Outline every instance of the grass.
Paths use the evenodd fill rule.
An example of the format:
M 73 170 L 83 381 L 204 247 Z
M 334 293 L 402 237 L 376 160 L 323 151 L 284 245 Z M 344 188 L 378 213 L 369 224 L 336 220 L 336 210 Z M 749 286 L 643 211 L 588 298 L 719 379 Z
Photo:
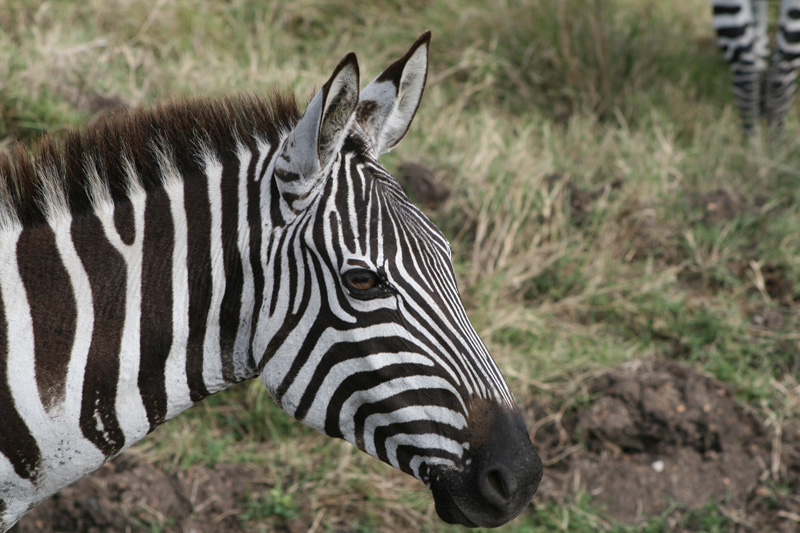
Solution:
M 475 326 L 506 375 L 519 402 L 562 401 L 585 379 L 633 358 L 675 358 L 731 384 L 741 399 L 768 417 L 796 421 L 800 354 L 800 186 L 800 123 L 793 109 L 782 144 L 743 143 L 728 85 L 729 76 L 714 43 L 707 1 L 615 0 L 510 0 L 366 3 L 357 7 L 343 0 L 279 2 L 122 0 L 118 2 L 0 0 L 0 147 L 16 139 L 31 143 L 42 132 L 83 124 L 106 105 L 145 104 L 160 97 L 293 87 L 304 100 L 348 50 L 357 51 L 365 80 L 378 73 L 425 29 L 434 30 L 429 84 L 418 116 L 402 147 L 384 158 L 389 171 L 408 159 L 446 170 L 452 198 L 430 215 L 452 240 L 465 303 Z M 323 509 L 328 527 L 449 529 L 436 520 L 429 497 L 412 479 L 290 420 L 272 404 L 259 383 L 251 383 L 220 394 L 154 433 L 136 451 L 168 471 L 229 461 L 262 465 L 267 477 L 284 481 L 250 497 L 243 520 L 260 527 L 284 527 L 294 519 L 310 525 Z M 525 531 L 629 531 L 605 517 L 589 495 L 578 494 L 560 503 L 541 502 L 509 527 Z M 712 504 L 686 515 L 683 525 L 656 516 L 644 526 L 647 531 L 728 529 L 732 523 Z

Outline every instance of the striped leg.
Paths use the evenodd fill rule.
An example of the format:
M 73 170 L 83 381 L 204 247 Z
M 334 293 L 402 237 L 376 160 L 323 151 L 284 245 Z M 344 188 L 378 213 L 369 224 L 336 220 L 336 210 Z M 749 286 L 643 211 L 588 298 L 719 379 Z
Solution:
M 760 118 L 762 105 L 762 85 L 768 62 L 769 50 L 766 28 L 767 0 L 712 0 L 713 12 L 713 25 L 718 37 L 718 43 L 729 63 L 733 79 L 733 92 L 743 120 L 743 128 L 746 135 L 751 135 Z
M 783 128 L 785 118 L 792 103 L 796 89 L 797 70 L 800 65 L 800 0 L 782 0 L 780 9 L 779 22 L 779 29 L 776 41 L 776 46 L 768 74 L 768 81 L 766 91 L 766 116 L 768 124 L 779 133 Z

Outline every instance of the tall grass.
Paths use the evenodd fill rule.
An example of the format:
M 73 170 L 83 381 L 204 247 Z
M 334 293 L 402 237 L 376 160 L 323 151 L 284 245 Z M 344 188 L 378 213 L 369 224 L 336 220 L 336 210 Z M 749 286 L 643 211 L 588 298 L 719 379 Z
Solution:
M 642 357 L 675 358 L 727 381 L 753 408 L 787 421 L 800 417 L 800 310 L 800 154 L 800 127 L 793 111 L 782 144 L 743 143 L 731 101 L 728 72 L 714 45 L 707 0 L 487 0 L 399 1 L 357 4 L 343 0 L 279 2 L 186 0 L 59 1 L 0 0 L 0 143 L 34 140 L 41 132 L 82 124 L 107 104 L 139 105 L 163 96 L 295 88 L 303 100 L 348 50 L 357 51 L 365 80 L 376 74 L 427 28 L 434 31 L 429 82 L 420 112 L 403 145 L 384 159 L 391 171 L 404 161 L 419 161 L 442 170 L 452 191 L 449 202 L 429 214 L 453 242 L 463 296 L 472 320 L 509 380 L 519 402 L 568 402 L 583 380 L 627 360 Z M 288 420 L 269 400 L 258 382 L 227 392 L 158 430 L 135 451 L 168 470 L 199 463 L 246 462 L 262 465 L 271 480 L 293 480 L 252 498 L 248 517 L 269 524 L 300 514 L 309 525 L 323 508 L 330 527 L 380 527 L 440 529 L 429 499 L 414 481 L 338 442 L 329 441 Z M 557 507 L 542 502 L 515 523 L 531 530 L 621 528 L 603 519 L 586 494 Z

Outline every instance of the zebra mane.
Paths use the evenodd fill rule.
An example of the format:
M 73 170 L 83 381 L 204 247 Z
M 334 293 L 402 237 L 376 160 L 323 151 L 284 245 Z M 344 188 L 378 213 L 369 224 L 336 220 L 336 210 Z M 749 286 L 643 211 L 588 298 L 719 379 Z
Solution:
M 210 150 L 223 160 L 235 156 L 240 145 L 255 151 L 257 142 L 267 142 L 273 145 L 298 122 L 299 114 L 294 95 L 275 92 L 269 99 L 253 95 L 162 102 L 152 107 L 112 112 L 84 128 L 59 134 L 46 134 L 31 150 L 18 142 L 5 153 L 0 153 L 0 229 L 16 222 L 26 226 L 43 222 L 55 211 L 66 209 L 73 214 L 88 210 L 98 194 L 119 201 L 127 198 L 131 187 L 139 185 L 148 191 L 162 186 L 160 167 L 164 154 L 168 154 L 182 176 L 190 176 L 203 169 L 199 154 Z

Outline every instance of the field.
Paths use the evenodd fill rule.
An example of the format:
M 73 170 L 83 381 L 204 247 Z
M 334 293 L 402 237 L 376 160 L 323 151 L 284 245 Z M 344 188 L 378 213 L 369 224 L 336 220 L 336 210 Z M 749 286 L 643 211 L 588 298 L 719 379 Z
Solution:
M 725 64 L 715 44 L 708 0 L 416 0 L 358 3 L 347 0 L 254 1 L 169 0 L 62 1 L 0 0 L 0 148 L 80 125 L 115 107 L 145 105 L 160 98 L 293 89 L 304 103 L 349 50 L 358 53 L 363 81 L 373 78 L 427 29 L 433 30 L 430 72 L 422 106 L 405 141 L 382 161 L 451 240 L 463 298 L 470 317 L 512 387 L 547 469 L 533 504 L 506 531 L 798 531 L 800 522 L 800 124 L 795 105 L 782 138 L 742 140 Z M 19 531 L 455 531 L 438 520 L 424 485 L 341 442 L 324 437 L 287 418 L 272 402 L 261 383 L 254 380 L 211 398 L 158 430 L 110 464 L 46 502 L 20 522 Z

